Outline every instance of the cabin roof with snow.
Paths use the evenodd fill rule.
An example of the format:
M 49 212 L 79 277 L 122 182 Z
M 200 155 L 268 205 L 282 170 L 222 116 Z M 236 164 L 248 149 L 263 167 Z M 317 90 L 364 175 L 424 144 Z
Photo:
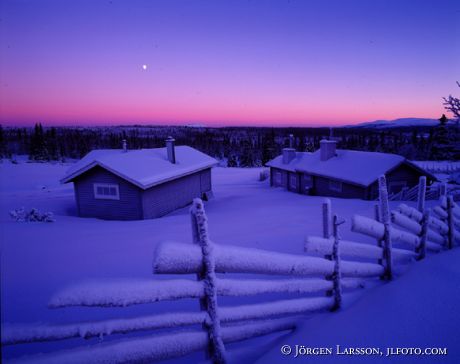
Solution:
M 99 166 L 143 189 L 147 189 L 153 186 L 209 168 L 217 164 L 216 160 L 201 152 L 189 146 L 175 146 L 175 153 L 176 163 L 171 163 L 168 159 L 167 148 L 162 148 L 131 150 L 125 152 L 121 149 L 108 149 L 94 150 L 89 153 L 79 161 L 69 168 L 61 183 L 67 183 L 72 181 L 77 177 L 94 167 Z
M 299 172 L 336 179 L 367 187 L 377 180 L 381 175 L 385 174 L 404 163 L 417 170 L 422 171 L 419 167 L 408 161 L 404 157 L 394 154 L 337 149 L 334 156 L 326 160 L 321 160 L 321 151 L 318 150 L 312 153 L 304 152 L 295 152 L 295 157 L 287 163 L 283 163 L 283 156 L 281 155 L 268 162 L 267 166 L 289 171 L 292 172 Z M 430 175 L 435 181 L 436 178 Z M 424 170 L 423 174 L 428 174 Z

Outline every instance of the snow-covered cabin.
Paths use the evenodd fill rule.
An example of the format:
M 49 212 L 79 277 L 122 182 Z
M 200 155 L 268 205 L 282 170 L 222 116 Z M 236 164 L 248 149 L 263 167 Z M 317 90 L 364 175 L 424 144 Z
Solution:
M 216 160 L 201 152 L 188 146 L 175 146 L 174 139 L 170 138 L 166 141 L 166 148 L 131 150 L 126 149 L 126 142 L 123 143 L 123 149 L 99 150 L 93 150 L 69 169 L 61 183 L 73 182 L 78 215 L 84 217 L 95 217 L 104 219 L 123 220 L 149 219 L 159 217 L 188 204 L 196 197 L 207 198 L 212 194 L 211 168 L 217 164 Z
M 270 167 L 270 180 L 271 186 L 282 187 L 294 192 L 302 194 L 364 199 L 375 199 L 378 195 L 378 176 L 386 175 L 389 193 L 397 193 L 403 188 L 410 188 L 417 185 L 420 176 L 426 176 L 429 184 L 437 178 L 399 155 L 383 153 L 336 149 L 336 140 L 321 140 L 320 149 L 312 153 L 304 152 L 298 152 L 293 148 L 284 148 L 281 155 L 265 164 Z

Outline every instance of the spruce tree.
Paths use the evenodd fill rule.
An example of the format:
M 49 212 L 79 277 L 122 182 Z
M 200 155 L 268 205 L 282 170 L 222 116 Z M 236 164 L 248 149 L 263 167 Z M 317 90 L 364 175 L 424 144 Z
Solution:
M 32 135 L 30 140 L 30 144 L 29 159 L 36 161 L 49 161 L 49 155 L 47 149 L 42 125 L 40 123 L 36 123 L 34 127 L 34 131 Z
M 433 129 L 431 150 L 432 158 L 436 160 L 449 160 L 453 158 L 454 146 L 452 142 L 447 124 L 447 118 L 444 113 L 439 120 L 440 124 Z

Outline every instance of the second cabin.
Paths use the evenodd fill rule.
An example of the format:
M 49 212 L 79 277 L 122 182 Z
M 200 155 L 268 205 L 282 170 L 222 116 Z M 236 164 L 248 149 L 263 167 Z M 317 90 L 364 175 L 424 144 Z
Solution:
M 378 176 L 386 175 L 389 194 L 399 193 L 403 188 L 411 188 L 417 185 L 421 176 L 426 176 L 428 183 L 434 182 L 436 178 L 401 156 L 393 154 L 336 149 L 336 140 L 320 140 L 320 149 L 312 153 L 308 152 L 297 152 L 293 147 L 293 137 L 290 136 L 290 148 L 284 148 L 281 155 L 265 164 L 270 168 L 270 185 L 276 187 L 281 187 L 300 194 L 362 199 L 376 199 L 378 195 Z

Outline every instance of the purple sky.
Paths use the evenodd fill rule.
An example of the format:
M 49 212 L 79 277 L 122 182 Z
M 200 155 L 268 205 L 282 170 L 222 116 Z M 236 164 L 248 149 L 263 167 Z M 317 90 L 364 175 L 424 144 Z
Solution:
M 281 0 L 277 1 L 216 1 L 136 0 L 124 1 L 2 0 L 0 28 L 0 122 L 4 125 L 24 125 L 40 121 L 46 125 L 143 123 L 170 124 L 202 123 L 208 125 L 334 125 L 403 117 L 439 117 L 444 112 L 441 97 L 459 93 L 455 81 L 460 78 L 460 1 L 454 0 L 412 1 L 405 0 L 337 1 Z

